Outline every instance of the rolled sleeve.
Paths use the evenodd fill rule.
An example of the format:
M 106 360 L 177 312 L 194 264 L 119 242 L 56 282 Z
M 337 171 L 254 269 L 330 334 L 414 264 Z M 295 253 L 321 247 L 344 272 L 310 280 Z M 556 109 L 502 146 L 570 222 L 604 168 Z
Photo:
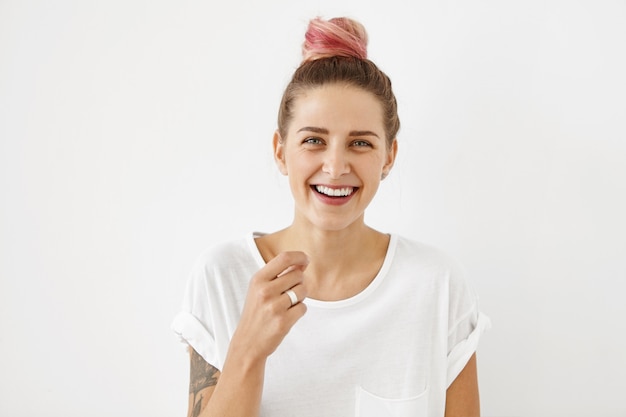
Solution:
M 222 365 L 219 360 L 219 356 L 216 347 L 215 338 L 195 316 L 187 312 L 180 312 L 175 317 L 170 328 L 179 336 L 181 342 L 190 346 L 208 363 L 221 370 Z
M 459 340 L 452 346 L 447 358 L 447 386 L 448 388 L 464 368 L 467 363 L 476 350 L 482 333 L 491 327 L 491 323 L 489 318 L 485 314 L 481 313 L 476 309 L 466 319 L 471 327 L 471 332 L 465 337 Z M 459 336 L 459 333 L 455 330 L 454 335 Z

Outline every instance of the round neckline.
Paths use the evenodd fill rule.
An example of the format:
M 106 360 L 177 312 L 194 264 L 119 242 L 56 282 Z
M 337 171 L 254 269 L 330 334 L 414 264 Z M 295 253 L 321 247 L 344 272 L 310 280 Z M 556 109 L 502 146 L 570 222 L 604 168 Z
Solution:
M 339 300 L 329 301 L 320 300 L 307 297 L 304 301 L 307 307 L 311 307 L 327 309 L 331 309 L 342 308 L 350 306 L 360 302 L 371 294 L 379 287 L 386 277 L 394 256 L 396 250 L 398 238 L 396 234 L 389 234 L 390 238 L 387 250 L 381 267 L 372 281 L 360 292 L 348 298 Z M 265 235 L 265 233 L 259 232 L 254 232 L 247 235 L 247 239 L 249 246 L 250 252 L 260 268 L 264 267 L 266 263 L 262 256 L 256 243 L 255 238 Z

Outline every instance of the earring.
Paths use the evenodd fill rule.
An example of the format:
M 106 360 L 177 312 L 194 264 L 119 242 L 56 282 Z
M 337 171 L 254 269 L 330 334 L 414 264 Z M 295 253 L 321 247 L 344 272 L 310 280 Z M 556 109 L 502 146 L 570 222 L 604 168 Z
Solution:
M 381 174 L 381 180 L 383 180 L 387 177 L 388 173 L 384 172 Z

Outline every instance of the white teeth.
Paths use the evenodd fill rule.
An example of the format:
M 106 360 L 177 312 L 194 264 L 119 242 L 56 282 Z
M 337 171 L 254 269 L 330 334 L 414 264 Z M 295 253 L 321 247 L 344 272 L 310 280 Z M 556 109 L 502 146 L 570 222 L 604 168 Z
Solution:
M 353 187 L 347 187 L 338 189 L 334 189 L 324 186 L 320 185 L 316 185 L 315 187 L 317 191 L 323 194 L 334 197 L 343 197 L 351 195 L 353 193 L 354 189 Z

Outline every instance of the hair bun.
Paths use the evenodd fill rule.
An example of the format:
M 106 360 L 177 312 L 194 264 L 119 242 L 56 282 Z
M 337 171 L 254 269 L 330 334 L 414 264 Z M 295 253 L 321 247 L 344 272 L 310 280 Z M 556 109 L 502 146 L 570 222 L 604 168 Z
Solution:
M 349 18 L 340 17 L 338 18 L 333 18 L 327 21 L 320 18 L 312 19 L 309 23 L 307 31 L 305 35 L 305 41 L 302 48 L 303 62 L 312 61 L 317 59 L 335 56 L 353 57 L 361 59 L 367 59 L 367 45 L 368 39 L 366 31 L 363 25 L 356 21 Z

